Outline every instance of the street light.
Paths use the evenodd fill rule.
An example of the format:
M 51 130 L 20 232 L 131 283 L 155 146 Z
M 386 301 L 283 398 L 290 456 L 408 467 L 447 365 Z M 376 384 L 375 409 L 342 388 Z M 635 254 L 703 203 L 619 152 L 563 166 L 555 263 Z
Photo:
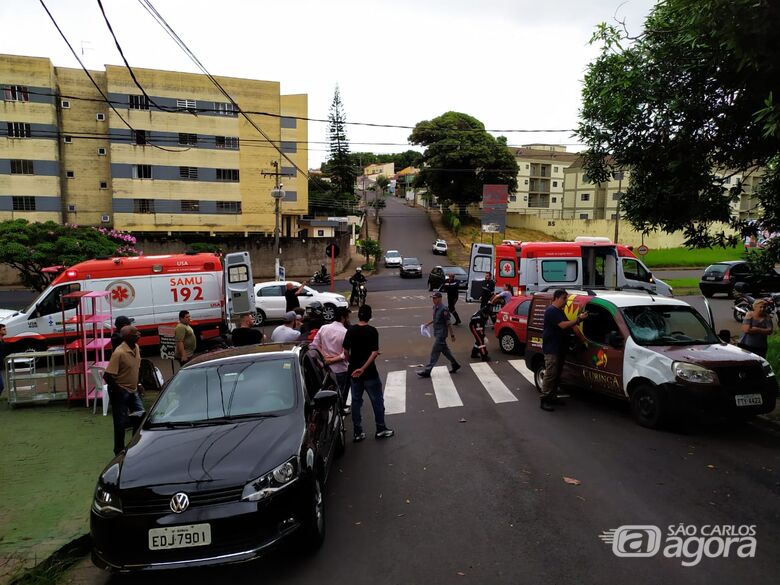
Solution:
M 280 247 L 280 202 L 285 196 L 285 192 L 283 189 L 281 184 L 280 184 L 271 191 L 271 195 L 275 203 L 275 220 L 274 243 L 274 248 L 276 252 L 275 265 L 275 279 L 279 280 L 279 271 L 281 250 Z

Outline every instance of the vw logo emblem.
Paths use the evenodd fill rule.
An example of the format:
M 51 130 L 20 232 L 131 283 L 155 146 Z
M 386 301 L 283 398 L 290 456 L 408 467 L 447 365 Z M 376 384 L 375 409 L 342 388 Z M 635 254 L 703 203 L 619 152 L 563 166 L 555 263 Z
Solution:
M 170 503 L 170 507 L 171 511 L 177 514 L 184 512 L 188 508 L 189 504 L 189 499 L 187 495 L 183 492 L 179 492 L 174 495 L 171 499 Z

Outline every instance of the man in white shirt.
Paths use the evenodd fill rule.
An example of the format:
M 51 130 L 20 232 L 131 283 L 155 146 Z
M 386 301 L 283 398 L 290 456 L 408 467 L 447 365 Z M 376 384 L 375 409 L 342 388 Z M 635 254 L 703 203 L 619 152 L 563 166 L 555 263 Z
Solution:
M 297 320 L 298 318 L 297 314 L 293 311 L 288 311 L 284 316 L 284 324 L 277 327 L 273 332 L 270 340 L 277 343 L 296 342 L 300 340 L 300 333 L 296 328 L 298 324 Z
M 346 401 L 350 386 L 349 382 L 348 365 L 343 348 L 343 341 L 349 326 L 349 316 L 351 312 L 348 307 L 336 307 L 334 314 L 334 322 L 320 327 L 310 347 L 319 350 L 326 363 L 337 379 L 343 413 L 347 415 L 349 411 L 346 405 Z

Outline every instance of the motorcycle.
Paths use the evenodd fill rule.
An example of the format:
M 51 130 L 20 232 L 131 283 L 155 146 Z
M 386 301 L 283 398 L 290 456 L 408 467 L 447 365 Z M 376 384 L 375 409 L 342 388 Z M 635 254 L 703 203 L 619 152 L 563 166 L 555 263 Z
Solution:
M 359 307 L 365 305 L 367 296 L 367 291 L 366 286 L 363 282 L 357 285 L 356 289 L 353 289 L 353 294 L 357 301 L 357 306 Z M 350 306 L 352 303 L 352 297 L 350 300 Z
M 746 293 L 735 292 L 735 297 L 733 303 L 733 317 L 736 322 L 742 323 L 748 311 L 751 311 L 756 298 Z M 772 321 L 777 311 L 777 307 L 780 306 L 780 293 L 773 293 L 763 300 L 767 301 L 766 313 Z
M 319 271 L 313 274 L 310 280 L 310 284 L 317 285 L 327 285 L 331 284 L 331 278 L 330 274 L 323 274 Z

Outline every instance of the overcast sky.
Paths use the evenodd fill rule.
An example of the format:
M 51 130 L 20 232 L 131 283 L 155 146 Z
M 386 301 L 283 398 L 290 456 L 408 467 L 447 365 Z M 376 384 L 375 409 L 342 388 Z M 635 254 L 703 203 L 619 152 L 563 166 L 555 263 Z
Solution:
M 348 121 L 411 125 L 453 109 L 475 116 L 490 129 L 572 129 L 577 123 L 582 78 L 587 64 L 598 52 L 587 44 L 598 22 L 624 19 L 632 32 L 638 31 L 655 0 L 313 0 L 152 0 L 153 4 L 212 74 L 280 81 L 283 93 L 307 93 L 310 117 L 326 119 L 336 83 L 340 88 Z M 103 0 L 106 10 L 131 66 L 198 72 L 194 65 L 153 20 L 138 2 L 131 0 Z M 37 0 L 0 0 L 0 53 L 50 57 L 56 66 L 78 66 Z M 122 64 L 99 12 L 96 0 L 45 0 L 71 43 L 80 51 L 88 68 L 103 69 L 104 64 Z M 395 152 L 403 150 L 410 131 L 350 126 L 348 132 L 353 151 Z M 575 139 L 568 133 L 507 134 L 511 145 L 539 142 L 569 143 L 569 150 L 579 150 Z M 326 124 L 309 123 L 310 142 L 309 167 L 318 167 L 326 153 Z

